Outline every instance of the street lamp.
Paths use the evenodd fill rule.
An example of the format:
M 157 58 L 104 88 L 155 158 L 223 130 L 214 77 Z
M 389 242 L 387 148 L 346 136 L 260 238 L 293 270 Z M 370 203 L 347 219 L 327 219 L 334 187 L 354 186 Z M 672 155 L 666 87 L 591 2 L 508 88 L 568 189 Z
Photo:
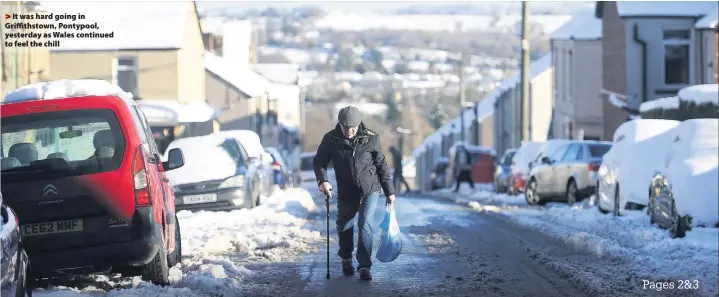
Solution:
M 404 136 L 407 135 L 412 135 L 412 131 L 409 129 L 401 127 L 397 127 L 396 130 L 396 131 L 399 135 L 398 140 L 398 150 L 401 157 L 403 154 L 403 144 Z

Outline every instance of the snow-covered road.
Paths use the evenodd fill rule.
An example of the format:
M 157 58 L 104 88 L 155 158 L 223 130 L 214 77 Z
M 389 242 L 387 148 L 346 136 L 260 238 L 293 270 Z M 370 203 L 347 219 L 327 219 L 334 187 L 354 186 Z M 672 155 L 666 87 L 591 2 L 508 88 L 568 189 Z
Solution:
M 523 196 L 497 194 L 487 190 L 474 192 L 464 187 L 458 195 L 445 190 L 436 191 L 434 195 L 446 198 L 484 213 L 499 214 L 520 226 L 526 227 L 562 241 L 571 249 L 577 252 L 594 255 L 599 263 L 601 259 L 609 260 L 614 264 L 595 272 L 593 263 L 577 263 L 546 260 L 547 264 L 565 272 L 567 277 L 572 278 L 583 286 L 595 288 L 596 291 L 609 293 L 613 287 L 617 287 L 617 278 L 624 279 L 632 286 L 644 290 L 645 280 L 651 282 L 659 281 L 674 285 L 674 290 L 663 290 L 686 296 L 719 296 L 719 230 L 715 228 L 694 228 L 685 238 L 671 239 L 666 230 L 650 225 L 648 216 L 642 211 L 629 211 L 625 216 L 615 217 L 610 214 L 601 214 L 593 204 L 593 197 L 571 207 L 560 203 L 551 203 L 544 207 L 527 205 Z M 684 284 L 689 283 L 691 288 L 684 290 L 678 290 L 680 283 Z
M 275 196 L 263 199 L 262 205 L 254 209 L 228 212 L 180 212 L 184 257 L 182 263 L 171 270 L 174 285 L 163 288 L 132 278 L 110 277 L 103 276 L 52 284 L 35 291 L 35 296 L 141 296 L 145 297 L 200 296 L 429 296 L 716 296 L 717 272 L 717 229 L 694 229 L 685 240 L 669 240 L 664 231 L 650 225 L 640 213 L 618 218 L 601 214 L 586 203 L 571 207 L 553 203 L 546 207 L 527 206 L 522 197 L 498 195 L 485 190 L 458 193 L 436 192 L 428 196 L 416 195 L 398 197 L 396 208 L 403 236 L 403 254 L 392 263 L 375 262 L 373 268 L 374 280 L 369 284 L 352 277 L 341 276 L 334 223 L 335 203 L 331 205 L 330 244 L 331 280 L 325 280 L 325 210 L 323 198 L 311 184 L 307 189 L 279 190 Z M 661 281 L 698 280 L 700 290 L 654 290 L 643 285 L 645 281 Z M 376 210 L 376 226 L 382 219 L 384 208 L 381 204 Z

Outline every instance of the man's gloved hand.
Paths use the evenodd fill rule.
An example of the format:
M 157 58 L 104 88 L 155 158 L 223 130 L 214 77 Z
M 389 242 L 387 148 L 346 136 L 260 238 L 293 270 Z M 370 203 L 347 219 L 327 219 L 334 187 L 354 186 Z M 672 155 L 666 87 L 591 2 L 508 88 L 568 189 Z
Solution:
M 328 182 L 324 182 L 319 185 L 319 191 L 325 194 L 331 194 L 332 190 L 332 185 Z
M 389 204 L 394 202 L 395 198 L 396 198 L 394 194 L 391 195 L 386 197 L 386 204 Z

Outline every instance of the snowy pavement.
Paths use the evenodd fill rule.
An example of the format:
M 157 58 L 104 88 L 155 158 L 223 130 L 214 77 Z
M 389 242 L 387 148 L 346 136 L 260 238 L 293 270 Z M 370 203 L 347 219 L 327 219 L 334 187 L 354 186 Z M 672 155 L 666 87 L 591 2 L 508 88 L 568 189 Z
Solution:
M 443 197 L 468 206 L 482 213 L 500 214 L 520 226 L 527 227 L 562 241 L 566 246 L 579 253 L 591 254 L 599 259 L 607 259 L 616 265 L 602 268 L 604 275 L 613 275 L 628 282 L 642 290 L 646 281 L 661 281 L 673 283 L 675 290 L 668 290 L 677 294 L 711 296 L 719 294 L 717 287 L 719 276 L 719 230 L 715 228 L 695 228 L 684 238 L 671 240 L 666 230 L 650 225 L 648 216 L 642 211 L 628 211 L 626 215 L 619 217 L 600 213 L 593 204 L 593 198 L 586 199 L 582 202 L 571 207 L 560 203 L 551 203 L 544 207 L 527 205 L 523 196 L 514 196 L 494 193 L 486 189 L 475 191 L 463 187 L 458 195 L 446 190 L 435 191 L 432 195 Z M 612 280 L 590 277 L 591 271 L 582 271 L 583 265 L 575 265 L 571 263 L 553 263 L 549 260 L 547 265 L 554 265 L 584 286 L 596 288 L 601 293 L 605 286 L 617 285 Z M 687 281 L 698 289 L 679 290 L 678 285 Z
M 262 205 L 253 209 L 246 209 L 227 212 L 196 212 L 182 211 L 177 214 L 182 229 L 183 257 L 182 263 L 171 269 L 172 286 L 163 288 L 141 281 L 139 277 L 129 278 L 99 276 L 84 280 L 76 280 L 63 286 L 56 284 L 49 288 L 34 290 L 34 296 L 113 296 L 118 297 L 141 296 L 145 297 L 186 296 L 244 296 L 247 291 L 263 285 L 255 280 L 261 279 L 265 271 L 248 269 L 245 265 L 267 262 L 287 261 L 316 248 L 315 243 L 322 239 L 319 232 L 304 228 L 310 216 L 316 211 L 316 207 L 309 193 L 302 189 L 291 189 L 286 191 L 277 191 L 273 197 L 263 197 Z

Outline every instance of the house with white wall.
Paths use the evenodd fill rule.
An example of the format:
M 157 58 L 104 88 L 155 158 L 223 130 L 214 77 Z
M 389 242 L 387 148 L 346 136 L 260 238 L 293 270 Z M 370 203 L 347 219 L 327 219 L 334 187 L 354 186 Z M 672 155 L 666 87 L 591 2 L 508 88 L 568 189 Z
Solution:
M 501 83 L 498 90 L 492 93 L 496 98 L 489 98 L 494 100 L 493 122 L 494 134 L 493 145 L 498 155 L 502 155 L 506 149 L 517 148 L 525 141 L 546 141 L 552 119 L 553 93 L 552 81 L 553 77 L 552 56 L 551 53 L 541 58 L 531 62 L 529 72 L 529 110 L 530 126 L 522 121 L 522 106 L 520 74 L 518 73 L 508 78 Z M 524 129 L 528 130 L 529 139 L 522 138 Z
M 550 39 L 554 70 L 553 75 L 553 99 L 554 104 L 551 127 L 548 138 L 601 140 L 603 136 L 603 121 L 602 100 L 599 95 L 602 87 L 602 22 L 594 15 L 594 11 L 583 11 L 574 15 L 571 20 L 550 35 Z
M 676 95 L 679 90 L 685 87 L 707 82 L 707 76 L 713 69 L 713 63 L 708 63 L 715 54 L 711 45 L 704 45 L 706 36 L 698 28 L 704 24 L 703 18 L 715 14 L 719 8 L 719 2 L 619 2 L 616 7 L 625 27 L 627 88 L 626 101 L 628 107 L 636 111 L 641 103 L 652 100 Z M 713 25 L 716 29 L 716 20 Z

